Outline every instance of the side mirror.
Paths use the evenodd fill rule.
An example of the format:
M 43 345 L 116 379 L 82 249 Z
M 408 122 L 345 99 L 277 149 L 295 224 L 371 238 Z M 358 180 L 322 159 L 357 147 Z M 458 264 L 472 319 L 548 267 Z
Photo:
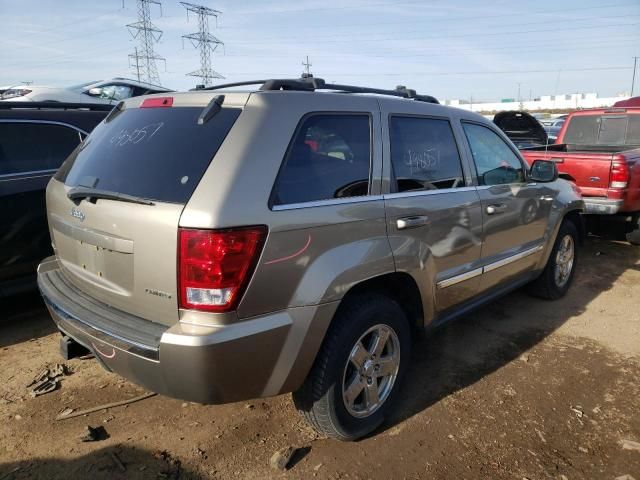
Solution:
M 92 88 L 87 92 L 89 96 L 99 97 L 102 95 L 103 89 L 100 87 L 96 87 Z
M 530 174 L 530 180 L 534 182 L 545 183 L 552 182 L 558 179 L 559 175 L 555 162 L 544 160 L 537 160 L 532 163 Z

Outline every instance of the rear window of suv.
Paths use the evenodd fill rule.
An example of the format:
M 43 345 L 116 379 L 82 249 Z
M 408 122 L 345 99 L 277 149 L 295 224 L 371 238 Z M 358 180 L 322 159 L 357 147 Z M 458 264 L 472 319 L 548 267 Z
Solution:
M 241 109 L 223 108 L 208 121 L 201 125 L 196 122 L 205 107 L 174 107 L 170 108 L 128 108 L 100 123 L 87 138 L 69 157 L 62 166 L 55 178 L 72 187 L 82 185 L 164 202 L 179 203 L 187 202 L 220 146 L 240 114 Z

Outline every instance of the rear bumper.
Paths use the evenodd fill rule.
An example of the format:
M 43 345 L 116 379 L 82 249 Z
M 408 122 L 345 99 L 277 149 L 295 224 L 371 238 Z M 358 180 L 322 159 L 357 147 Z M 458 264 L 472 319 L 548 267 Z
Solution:
M 278 394 L 297 388 L 308 372 L 335 308 L 330 305 L 296 308 L 258 317 L 228 325 L 208 327 L 178 324 L 171 328 L 115 310 L 85 296 L 66 281 L 55 257 L 48 257 L 38 267 L 38 287 L 55 323 L 60 330 L 93 352 L 104 367 L 148 389 L 168 396 L 201 403 L 225 403 Z
M 615 200 L 604 198 L 583 197 L 585 205 L 585 214 L 596 214 L 613 215 L 619 212 L 624 204 L 624 200 Z

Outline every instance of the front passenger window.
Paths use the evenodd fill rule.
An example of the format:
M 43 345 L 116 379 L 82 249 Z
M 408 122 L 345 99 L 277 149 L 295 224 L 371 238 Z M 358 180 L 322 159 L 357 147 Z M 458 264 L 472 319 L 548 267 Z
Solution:
M 498 185 L 524 182 L 525 177 L 523 165 L 517 156 L 503 139 L 489 128 L 475 124 L 463 122 L 463 126 L 472 154 L 476 167 L 480 185 Z

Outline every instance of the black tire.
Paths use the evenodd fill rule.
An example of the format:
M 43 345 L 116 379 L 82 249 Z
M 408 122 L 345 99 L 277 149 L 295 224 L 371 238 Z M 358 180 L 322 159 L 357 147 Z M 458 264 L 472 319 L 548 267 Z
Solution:
M 640 246 L 640 213 L 636 213 L 633 217 L 629 230 L 626 234 L 626 240 L 632 245 Z
M 384 420 L 394 401 L 409 361 L 411 342 L 411 335 L 408 320 L 402 308 L 393 300 L 383 294 L 363 294 L 348 299 L 339 307 L 312 368 L 302 387 L 293 394 L 294 404 L 302 416 L 320 433 L 330 437 L 342 440 L 356 440 L 374 431 Z M 349 361 L 350 354 L 363 334 L 380 325 L 390 327 L 395 334 L 399 345 L 399 367 L 386 399 L 370 415 L 358 418 L 350 413 L 343 399 L 343 387 L 348 369 L 355 367 Z M 355 373 L 355 377 L 363 378 L 359 373 Z
M 528 291 L 533 295 L 542 298 L 550 300 L 555 300 L 564 296 L 570 287 L 573 279 L 578 261 L 578 256 L 579 236 L 578 229 L 574 223 L 569 220 L 564 220 L 559 230 L 552 250 L 546 265 L 541 275 L 529 285 Z M 559 284 L 556 278 L 556 272 L 558 252 L 562 243 L 568 235 L 573 243 L 573 261 L 569 275 L 563 283 Z

